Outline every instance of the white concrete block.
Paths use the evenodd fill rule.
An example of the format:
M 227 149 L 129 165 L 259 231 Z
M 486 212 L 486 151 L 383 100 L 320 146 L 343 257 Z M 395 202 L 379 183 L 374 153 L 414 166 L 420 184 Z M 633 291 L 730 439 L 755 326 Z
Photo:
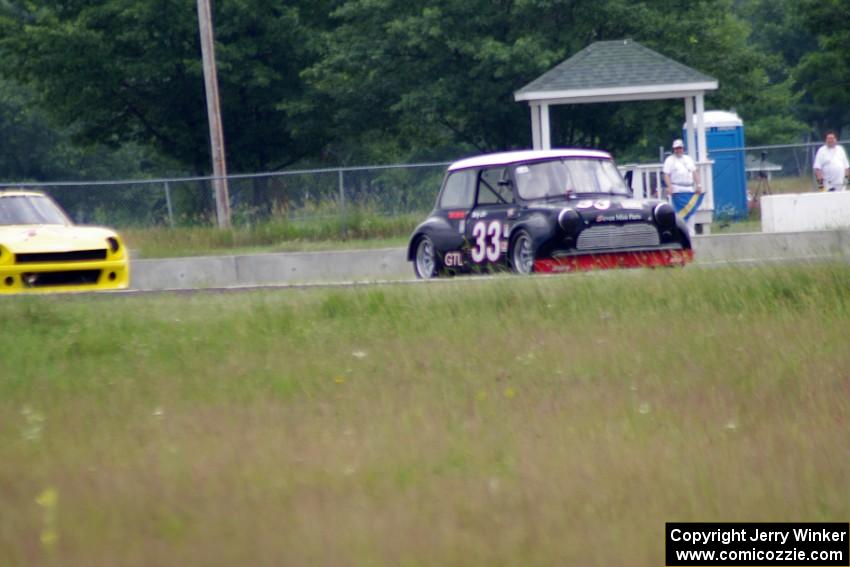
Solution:
M 828 230 L 850 228 L 850 192 L 826 192 L 822 193 L 787 194 L 763 196 L 761 200 L 762 222 L 762 231 L 771 233 Z

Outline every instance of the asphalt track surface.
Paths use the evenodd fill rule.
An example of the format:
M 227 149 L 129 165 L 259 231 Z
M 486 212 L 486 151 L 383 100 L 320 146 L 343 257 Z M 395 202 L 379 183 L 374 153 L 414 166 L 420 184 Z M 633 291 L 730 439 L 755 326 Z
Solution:
M 224 294 L 269 291 L 292 291 L 318 289 L 352 289 L 388 286 L 425 285 L 461 285 L 491 281 L 508 281 L 519 278 L 609 277 L 614 274 L 641 273 L 647 269 L 632 269 L 602 270 L 521 276 L 505 273 L 478 275 L 469 275 L 421 280 L 413 278 L 340 281 L 327 281 L 229 286 L 219 287 L 156 289 L 137 289 L 79 292 L 38 293 L 43 296 L 123 297 L 162 295 L 179 295 Z M 813 256 L 809 258 L 777 259 L 745 259 L 691 264 L 683 268 L 653 268 L 657 270 L 672 269 L 702 270 L 727 267 L 744 268 L 753 268 L 774 265 L 794 265 L 829 262 L 822 257 Z

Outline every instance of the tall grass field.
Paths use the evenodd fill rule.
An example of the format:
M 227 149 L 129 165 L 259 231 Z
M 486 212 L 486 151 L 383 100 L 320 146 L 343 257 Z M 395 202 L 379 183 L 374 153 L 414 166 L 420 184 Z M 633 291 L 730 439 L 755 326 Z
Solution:
M 850 505 L 850 265 L 759 269 L 624 271 L 546 278 L 461 279 L 414 286 L 149 296 L 94 295 L 4 299 L 0 307 L 0 565 L 166 566 L 173 565 L 663 565 L 665 521 L 848 521 Z

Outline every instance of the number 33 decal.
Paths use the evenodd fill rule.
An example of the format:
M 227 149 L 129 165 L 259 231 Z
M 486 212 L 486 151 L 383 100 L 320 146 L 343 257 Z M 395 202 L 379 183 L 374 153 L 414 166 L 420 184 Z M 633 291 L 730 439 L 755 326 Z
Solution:
M 497 262 L 500 256 L 502 232 L 502 228 L 501 224 L 498 220 L 494 220 L 489 223 L 482 221 L 477 222 L 474 226 L 472 231 L 472 235 L 475 241 L 471 254 L 472 260 L 476 263 L 482 263 L 485 259 L 491 262 Z

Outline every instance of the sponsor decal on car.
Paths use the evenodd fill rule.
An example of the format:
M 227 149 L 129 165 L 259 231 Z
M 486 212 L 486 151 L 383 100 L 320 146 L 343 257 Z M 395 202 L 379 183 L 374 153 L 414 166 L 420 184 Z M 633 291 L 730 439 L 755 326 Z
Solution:
M 576 208 L 579 209 L 583 209 L 590 208 L 594 205 L 592 200 L 581 200 L 576 204 Z
M 463 259 L 461 251 L 450 251 L 445 254 L 444 258 L 444 262 L 446 267 L 463 267 Z
M 489 213 L 485 210 L 481 210 L 479 211 L 475 211 L 471 214 L 471 218 L 476 219 L 482 218 L 486 218 L 488 214 Z
M 464 219 L 466 215 L 466 211 L 462 210 L 458 211 L 449 211 L 448 214 L 448 219 L 453 220 L 455 220 Z
M 642 220 L 642 215 L 635 213 L 615 213 L 617 214 L 599 215 L 595 219 L 597 223 L 610 222 L 622 222 L 637 221 Z
M 608 200 L 602 199 L 594 202 L 593 206 L 597 209 L 602 210 L 607 210 L 610 206 L 611 202 Z

